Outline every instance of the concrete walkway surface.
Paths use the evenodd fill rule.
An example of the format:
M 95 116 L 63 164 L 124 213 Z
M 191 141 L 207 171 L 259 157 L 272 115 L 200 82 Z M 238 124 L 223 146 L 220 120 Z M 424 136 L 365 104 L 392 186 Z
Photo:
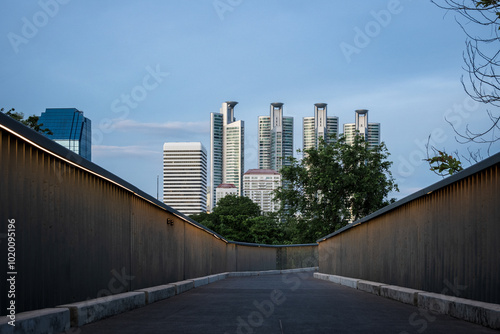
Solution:
M 416 307 L 329 282 L 313 278 L 313 273 L 292 273 L 288 274 L 245 277 L 234 277 L 196 288 L 168 299 L 66 332 L 74 334 L 136 333 L 218 333 L 275 333 L 279 334 L 300 333 L 395 333 L 399 334 L 422 333 L 498 333 L 498 331 L 443 315 L 434 314 Z

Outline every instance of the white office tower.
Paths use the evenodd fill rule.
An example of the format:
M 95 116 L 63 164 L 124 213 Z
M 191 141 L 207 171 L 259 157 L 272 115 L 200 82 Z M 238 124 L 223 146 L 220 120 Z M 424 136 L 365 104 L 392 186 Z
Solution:
M 223 103 L 219 113 L 211 113 L 211 154 L 210 152 L 211 163 L 210 182 L 212 210 L 217 202 L 216 193 L 216 189 L 221 183 L 232 184 L 236 187 L 238 196 L 242 195 L 242 182 L 244 170 L 244 121 L 235 121 L 234 112 L 234 108 L 238 102 L 229 101 Z
M 163 199 L 164 203 L 186 215 L 197 214 L 206 212 L 207 194 L 207 154 L 206 150 L 200 142 L 170 142 L 163 145 Z
M 244 174 L 244 196 L 249 197 L 252 201 L 260 206 L 262 212 L 277 212 L 279 209 L 279 202 L 273 202 L 273 191 L 281 185 L 281 175 L 274 170 L 266 169 L 251 169 Z
M 357 133 L 365 139 L 369 144 L 369 148 L 373 148 L 375 146 L 380 145 L 381 140 L 380 137 L 380 123 L 368 123 L 368 110 L 362 109 L 355 111 L 355 123 L 350 123 L 344 124 L 344 134 L 346 138 L 346 142 L 349 144 L 353 143 L 355 134 Z
M 259 163 L 259 169 L 270 169 L 278 171 L 285 165 L 289 165 L 289 161 L 285 158 L 293 156 L 293 117 L 283 116 L 283 103 L 271 103 L 270 112 L 270 116 L 259 116 L 259 141 L 258 145 Z
M 311 148 L 318 148 L 319 138 L 323 137 L 328 144 L 331 140 L 330 136 L 334 135 L 338 136 L 339 129 L 338 122 L 338 117 L 334 116 L 327 116 L 327 103 L 316 103 L 314 110 L 314 117 L 303 117 L 303 150 Z

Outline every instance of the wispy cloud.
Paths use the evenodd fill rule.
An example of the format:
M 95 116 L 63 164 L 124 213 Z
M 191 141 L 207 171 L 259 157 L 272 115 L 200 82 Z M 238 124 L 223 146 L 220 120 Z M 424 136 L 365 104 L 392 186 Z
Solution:
M 156 123 L 143 123 L 133 120 L 122 120 L 118 119 L 113 121 L 112 127 L 117 130 L 122 131 L 130 131 L 145 132 L 149 133 L 154 132 L 164 133 L 167 131 L 178 131 L 194 133 L 209 133 L 210 129 L 208 121 L 198 122 L 182 122 L 178 121 L 174 122 Z
M 92 153 L 93 157 L 140 157 L 153 157 L 158 156 L 159 152 L 151 150 L 149 147 L 134 145 L 136 146 L 118 146 L 96 145 L 92 145 Z

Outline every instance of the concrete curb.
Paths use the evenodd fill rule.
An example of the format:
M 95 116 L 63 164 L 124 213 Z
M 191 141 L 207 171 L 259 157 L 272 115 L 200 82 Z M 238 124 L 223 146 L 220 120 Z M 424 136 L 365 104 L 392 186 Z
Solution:
M 281 270 L 270 270 L 266 271 L 261 271 L 259 272 L 259 276 L 266 275 L 276 275 L 281 274 Z
M 172 283 L 170 283 L 176 287 L 176 295 L 183 293 L 192 289 L 195 287 L 194 281 L 192 280 L 183 280 L 185 281 L 181 281 Z
M 141 289 L 134 291 L 137 292 L 141 292 L 145 293 L 146 304 L 150 304 L 155 302 L 158 301 L 166 299 L 176 295 L 176 288 L 175 286 L 171 284 L 166 284 L 168 285 L 162 285 L 154 287 Z
M 228 277 L 243 277 L 254 276 L 258 276 L 259 274 L 259 272 L 257 271 L 247 271 L 243 272 L 243 271 L 241 272 L 229 272 Z
M 218 274 L 207 276 L 209 284 L 217 281 L 226 279 L 229 275 L 229 273 L 220 273 L 222 274 Z
M 229 273 L 228 272 L 224 273 L 217 274 L 215 275 L 219 277 L 219 281 L 220 280 L 226 279 L 229 275 Z
M 359 280 L 350 278 L 342 277 L 340 279 L 340 284 L 346 286 L 356 289 L 357 289 L 357 285 Z
M 325 274 L 317 272 L 313 274 L 315 278 L 332 282 L 391 299 L 415 306 L 436 313 L 448 315 L 463 320 L 495 329 L 500 329 L 500 304 L 495 304 L 482 302 L 455 297 L 434 293 L 375 282 L 355 279 L 341 276 Z
M 300 268 L 294 269 L 278 270 L 256 271 L 248 271 L 234 272 L 224 273 L 229 277 L 241 277 L 256 276 L 271 275 L 288 274 L 295 273 L 310 272 L 314 272 L 318 270 L 318 267 L 310 267 L 306 268 Z
M 476 301 L 450 296 L 425 292 L 418 295 L 418 307 L 428 310 L 435 313 L 444 314 L 495 329 L 500 329 L 500 305 Z
M 16 314 L 15 327 L 8 324 L 9 318 L 5 317 L 0 318 L 0 333 L 44 333 L 59 333 L 67 331 L 72 327 L 78 327 L 137 308 L 178 295 L 187 291 L 231 277 L 240 277 L 309 272 L 317 271 L 319 267 L 303 268 L 283 270 L 252 271 L 238 272 L 227 272 L 146 288 L 139 289 L 135 291 L 108 296 L 75 303 L 61 305 L 54 308 L 43 309 Z
M 204 277 L 196 278 L 192 280 L 194 284 L 194 288 L 196 288 L 202 286 L 207 285 L 209 284 L 209 280 L 208 276 L 206 276 Z
M 6 316 L 2 316 L 0 319 L 0 333 L 10 334 L 13 333 L 40 333 L 47 334 L 64 332 L 70 329 L 70 312 L 68 309 L 54 308 L 48 308 L 39 310 L 24 312 L 15 315 L 15 319 L 14 326 L 7 324 L 11 320 Z
M 207 276 L 208 280 L 209 285 L 210 284 L 215 282 L 219 280 L 225 279 L 227 277 L 222 278 L 218 275 L 209 275 L 211 276 Z
M 306 267 L 308 268 L 303 268 L 291 269 L 281 270 L 281 274 L 295 273 L 300 272 L 315 272 L 320 269 L 318 268 L 320 267 Z
M 326 280 L 328 280 L 334 283 L 339 284 L 341 283 L 341 276 L 333 275 L 326 275 Z
M 128 293 L 123 293 L 76 303 L 61 305 L 56 307 L 69 309 L 71 320 L 71 327 L 75 326 L 79 327 L 86 324 L 93 322 L 146 305 L 146 298 L 144 292 L 126 292 Z
M 361 280 L 358 281 L 357 289 L 363 291 L 374 294 L 380 296 L 380 290 L 381 286 L 384 286 L 384 284 L 376 282 Z
M 328 276 L 327 274 L 317 273 L 317 272 L 313 274 L 313 277 L 319 279 L 324 280 L 328 280 Z
M 424 292 L 424 291 L 406 288 L 397 286 L 389 285 L 384 285 L 380 287 L 380 296 L 399 301 L 408 304 L 412 305 L 417 306 L 418 302 L 418 294 Z

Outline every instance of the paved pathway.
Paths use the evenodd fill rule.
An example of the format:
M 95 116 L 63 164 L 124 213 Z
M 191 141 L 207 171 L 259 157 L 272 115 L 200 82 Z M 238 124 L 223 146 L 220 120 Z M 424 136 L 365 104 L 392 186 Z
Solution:
M 311 273 L 296 273 L 284 275 L 276 275 L 230 278 L 197 288 L 163 301 L 91 324 L 70 332 L 83 334 L 92 333 L 204 333 L 246 333 L 284 334 L 295 333 L 395 333 L 400 334 L 425 333 L 500 333 L 493 330 L 447 316 L 433 314 L 409 305 L 329 282 L 313 278 Z

